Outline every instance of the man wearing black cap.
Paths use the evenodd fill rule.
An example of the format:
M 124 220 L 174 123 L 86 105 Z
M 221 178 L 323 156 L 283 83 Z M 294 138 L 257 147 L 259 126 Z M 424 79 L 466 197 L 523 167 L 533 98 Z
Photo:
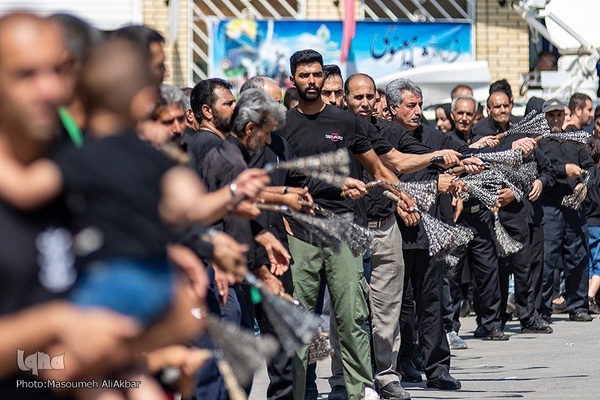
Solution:
M 587 228 L 584 211 L 561 206 L 562 198 L 583 187 L 582 172 L 585 168 L 594 180 L 595 165 L 585 148 L 578 148 L 569 143 L 550 139 L 541 141 L 539 147 L 549 159 L 556 176 L 556 182 L 540 195 L 543 212 L 544 249 L 544 264 L 542 290 L 542 303 L 539 311 L 543 318 L 550 322 L 552 310 L 552 292 L 554 269 L 562 258 L 565 283 L 565 297 L 571 321 L 585 322 L 593 320 L 588 311 L 587 291 L 588 287 L 587 267 L 588 263 L 588 245 L 586 237 Z M 544 103 L 542 110 L 546 116 L 551 132 L 561 133 L 564 120 L 564 104 L 556 99 L 550 99 Z M 582 202 L 588 189 L 583 188 Z

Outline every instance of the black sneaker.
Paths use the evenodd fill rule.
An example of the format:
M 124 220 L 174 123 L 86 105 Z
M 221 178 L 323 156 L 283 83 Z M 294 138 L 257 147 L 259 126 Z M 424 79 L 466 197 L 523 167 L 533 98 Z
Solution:
M 412 361 L 403 359 L 401 362 L 400 371 L 402 377 L 402 381 L 413 383 L 419 383 L 423 381 L 421 373 L 416 369 Z
M 591 297 L 588 297 L 589 305 L 589 314 L 600 314 L 600 307 L 595 298 Z
M 461 388 L 461 384 L 458 380 L 453 377 L 448 373 L 444 373 L 438 377 L 429 379 L 427 379 L 427 387 L 431 388 L 435 388 L 443 390 L 457 390 Z
M 583 311 L 579 311 L 578 313 L 572 314 L 569 315 L 569 319 L 572 321 L 581 322 L 588 322 L 593 320 L 593 316 L 592 318 L 587 312 Z
M 337 400 L 347 400 L 348 396 L 346 388 L 344 385 L 336 385 L 334 386 L 333 386 L 331 391 L 329 395 L 328 394 L 328 399 Z
M 540 316 L 542 320 L 544 320 L 546 323 L 551 324 L 552 322 L 551 313 L 542 313 Z
M 536 319 L 532 319 L 528 324 L 522 326 L 521 332 L 524 333 L 547 334 L 553 333 L 553 329 L 544 321 L 540 321 Z
M 411 398 L 410 393 L 401 386 L 400 382 L 394 381 L 384 386 L 380 391 L 380 400 L 410 400 Z
M 510 339 L 510 337 L 503 332 L 502 331 L 499 327 L 494 327 L 492 330 L 486 333 L 482 333 L 484 332 L 478 328 L 475 332 L 474 337 L 483 339 L 483 340 L 506 341 Z

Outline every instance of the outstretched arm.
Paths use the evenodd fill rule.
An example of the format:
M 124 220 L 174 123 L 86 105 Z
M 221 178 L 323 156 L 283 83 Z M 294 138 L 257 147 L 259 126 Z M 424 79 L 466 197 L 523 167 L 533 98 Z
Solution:
M 202 185 L 193 171 L 185 167 L 173 167 L 163 176 L 162 185 L 163 195 L 160 206 L 160 213 L 165 223 L 175 226 L 184 224 L 188 221 L 196 222 L 208 226 L 224 217 L 243 199 L 253 200 L 269 181 L 268 175 L 262 170 L 256 169 L 249 169 L 244 171 L 234 180 L 235 190 L 228 187 L 224 187 L 214 192 L 206 193 Z

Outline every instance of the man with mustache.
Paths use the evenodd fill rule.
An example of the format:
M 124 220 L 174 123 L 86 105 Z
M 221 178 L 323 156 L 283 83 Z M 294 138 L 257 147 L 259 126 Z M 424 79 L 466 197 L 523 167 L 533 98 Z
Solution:
M 511 114 L 514 104 L 514 100 L 512 95 L 512 91 L 509 84 L 505 80 L 501 80 L 494 83 L 490 87 L 490 94 L 487 100 L 487 109 L 488 117 L 482 119 L 473 126 L 473 136 L 478 137 L 494 135 L 507 131 L 512 125 L 521 119 Z
M 231 120 L 235 106 L 235 97 L 231 91 L 232 87 L 231 83 L 219 78 L 212 78 L 200 82 L 194 87 L 190 96 L 190 102 L 194 116 L 200 127 L 192 139 L 188 141 L 188 151 L 192 167 L 197 169 L 202 162 L 207 153 L 213 148 L 217 146 L 226 138 L 231 128 Z
M 183 103 L 183 93 L 176 86 L 162 84 L 160 88 L 160 96 L 152 118 L 168 129 L 170 137 L 169 141 L 178 145 L 181 143 L 183 131 L 186 122 Z
M 375 395 L 372 378 L 369 339 L 363 327 L 369 312 L 365 298 L 368 288 L 363 272 L 361 256 L 353 254 L 346 243 L 341 243 L 339 252 L 334 251 L 332 244 L 314 240 L 306 229 L 291 218 L 290 224 L 293 235 L 289 237 L 290 250 L 293 257 L 292 274 L 295 296 L 309 311 L 314 311 L 320 285 L 320 271 L 325 273 L 329 287 L 335 319 L 338 325 L 345 386 L 349 399 L 357 399 Z M 371 146 L 363 126 L 354 116 L 327 104 L 321 99 L 321 91 L 324 83 L 323 60 L 321 54 L 313 50 L 303 50 L 295 53 L 290 57 L 291 79 L 298 91 L 300 101 L 297 107 L 288 111 L 286 129 L 276 132 L 288 140 L 297 156 L 308 156 L 346 148 L 378 179 L 395 181 L 397 177 L 384 168 Z M 313 193 L 315 203 L 339 215 L 353 220 L 357 217 L 354 201 L 343 194 L 364 194 L 366 190 L 344 191 L 332 187 L 320 193 Z M 305 394 L 307 352 L 305 347 L 294 358 L 294 398 L 303 399 Z M 359 178 L 357 170 L 352 167 L 353 178 Z
M 422 277 L 426 285 L 417 284 L 419 311 L 426 310 L 421 316 L 422 326 L 427 326 L 427 339 L 423 338 L 422 342 L 427 342 L 426 347 L 438 353 L 438 348 L 445 344 L 447 356 L 449 361 L 449 352 L 441 326 L 441 309 L 438 297 L 435 302 L 436 293 L 441 293 L 441 287 L 433 275 L 441 276 L 442 268 L 425 272 L 427 262 L 412 268 L 415 262 L 406 263 L 407 276 L 405 276 L 405 264 L 403 256 L 403 238 L 395 216 L 395 205 L 383 196 L 383 190 L 379 188 L 369 192 L 368 214 L 369 228 L 373 230 L 371 290 L 370 297 L 373 337 L 376 371 L 375 379 L 380 388 L 380 398 L 387 400 L 393 400 L 409 398 L 409 393 L 402 388 L 397 364 L 400 314 L 404 287 L 410 281 L 416 281 L 417 274 L 423 273 Z M 366 74 L 356 73 L 347 78 L 345 85 L 345 100 L 348 111 L 369 122 L 383 138 L 404 154 L 420 154 L 433 153 L 430 148 L 413 137 L 399 123 L 383 120 L 373 116 L 376 96 L 376 87 L 372 78 Z M 421 375 L 413 367 L 409 357 L 410 366 L 402 365 L 401 372 L 404 380 L 409 382 L 422 381 Z M 429 367 L 428 376 L 432 382 L 435 377 L 440 384 L 439 376 L 448 371 L 445 366 L 441 368 Z M 421 289 L 432 294 L 420 297 Z M 456 381 L 450 381 L 455 390 L 460 384 Z M 443 383 L 448 387 L 449 378 Z M 437 364 L 437 359 L 430 364 Z M 368 175 L 365 179 L 372 180 Z

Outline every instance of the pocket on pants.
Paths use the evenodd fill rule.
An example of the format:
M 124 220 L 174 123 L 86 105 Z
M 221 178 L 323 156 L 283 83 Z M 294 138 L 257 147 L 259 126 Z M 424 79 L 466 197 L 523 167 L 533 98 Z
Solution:
M 356 295 L 355 318 L 357 322 L 361 323 L 365 322 L 368 318 L 369 314 L 368 303 L 369 287 L 364 275 L 361 275 L 357 283 L 358 287 L 357 288 Z

